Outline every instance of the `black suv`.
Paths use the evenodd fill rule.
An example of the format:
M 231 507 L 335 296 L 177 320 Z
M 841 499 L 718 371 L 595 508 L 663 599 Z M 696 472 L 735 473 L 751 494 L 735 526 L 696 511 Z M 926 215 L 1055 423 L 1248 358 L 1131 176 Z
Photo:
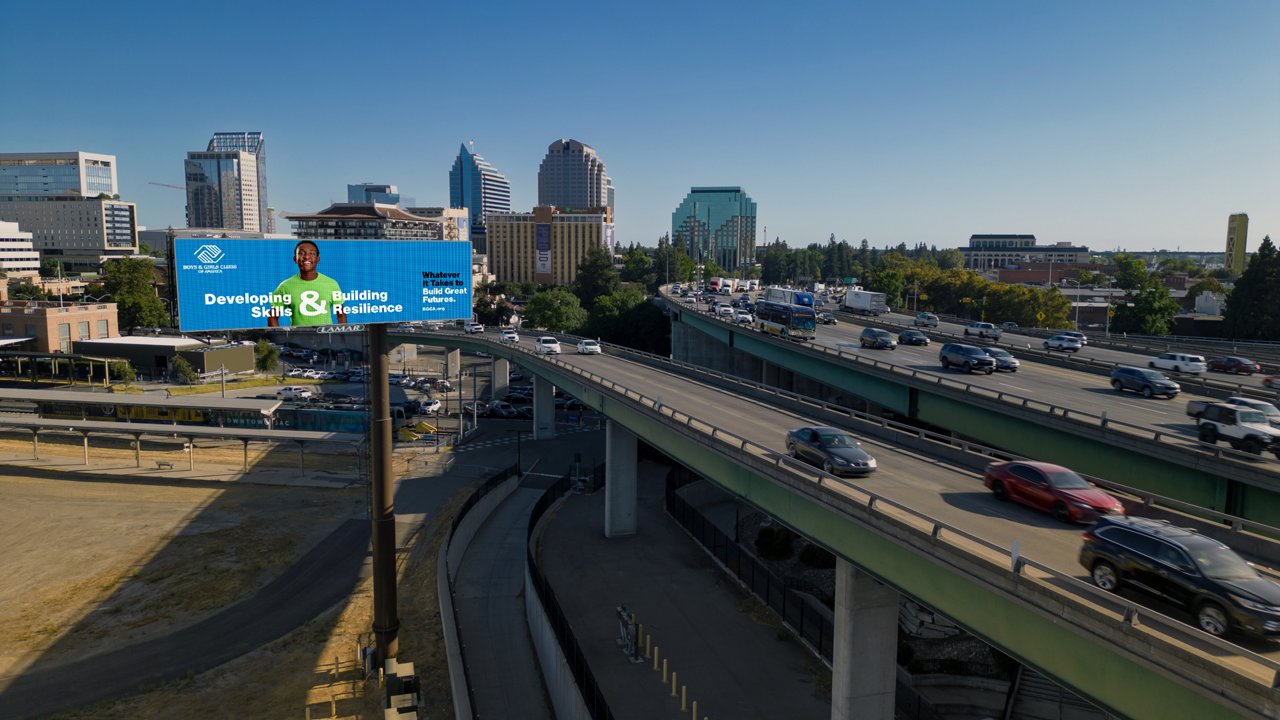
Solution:
M 1131 390 L 1141 393 L 1145 397 L 1149 398 L 1155 395 L 1164 395 L 1171 399 L 1180 392 L 1180 386 L 1158 371 L 1148 369 L 1122 366 L 1116 366 L 1111 373 L 1111 385 L 1116 391 Z
M 955 366 L 961 368 L 970 373 L 980 371 L 991 374 L 996 366 L 996 361 L 981 348 L 976 346 L 958 343 L 947 343 L 942 346 L 939 356 L 942 367 L 946 369 Z
M 1184 607 L 1192 612 L 1200 629 L 1214 636 L 1222 636 L 1235 629 L 1258 637 L 1280 636 L 1280 586 L 1261 576 L 1252 566 L 1224 544 L 1190 529 L 1173 526 L 1166 521 L 1106 515 L 1085 532 L 1079 559 L 1099 588 L 1114 592 L 1124 585 L 1130 585 Z

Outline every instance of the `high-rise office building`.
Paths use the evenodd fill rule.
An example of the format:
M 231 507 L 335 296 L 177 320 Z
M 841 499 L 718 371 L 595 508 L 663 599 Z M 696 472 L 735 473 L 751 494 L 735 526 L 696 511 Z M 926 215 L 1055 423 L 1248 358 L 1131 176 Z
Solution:
M 614 209 L 614 187 L 603 162 L 593 148 L 579 141 L 559 139 L 549 145 L 547 154 L 540 165 L 538 176 L 538 205 L 577 210 L 605 207 Z
M 267 203 L 265 143 L 261 132 L 214 133 L 205 151 L 188 152 L 185 164 L 188 227 L 219 228 L 267 232 L 274 232 L 274 222 Z
M 510 185 L 506 178 L 481 156 L 468 149 L 467 145 L 463 144 L 449 175 L 450 185 L 450 206 L 454 208 L 466 208 L 469 212 L 471 226 L 470 236 L 474 249 L 481 254 L 487 252 L 486 217 L 492 213 L 511 213 Z
M 1229 215 L 1224 261 L 1224 268 L 1233 275 L 1239 275 L 1243 273 L 1245 268 L 1248 225 L 1248 215 L 1243 213 Z
M 500 282 L 533 282 L 541 284 L 569 285 L 575 281 L 579 265 L 591 248 L 602 247 L 611 255 L 616 251 L 616 245 L 612 212 L 609 208 L 571 210 L 548 206 L 538 206 L 530 213 L 496 213 L 489 218 L 489 269 Z
M 693 187 L 672 215 L 672 240 L 685 246 L 691 258 L 700 263 L 710 260 L 725 270 L 732 271 L 755 262 L 756 204 L 741 187 Z
M 0 196 L 57 197 L 95 197 L 103 194 L 115 197 L 118 193 L 115 156 L 82 152 L 56 152 L 52 153 L 0 153 Z
M 80 152 L 0 154 L 0 221 L 17 222 L 20 232 L 31 233 L 31 243 L 43 258 L 52 257 L 61 260 L 67 273 L 97 272 L 105 260 L 137 254 L 137 213 L 135 204 L 118 200 L 116 158 L 111 155 Z
M 370 203 L 400 205 L 406 206 L 415 204 L 414 199 L 401 195 L 396 185 L 362 183 L 347 185 L 348 192 L 347 203 Z

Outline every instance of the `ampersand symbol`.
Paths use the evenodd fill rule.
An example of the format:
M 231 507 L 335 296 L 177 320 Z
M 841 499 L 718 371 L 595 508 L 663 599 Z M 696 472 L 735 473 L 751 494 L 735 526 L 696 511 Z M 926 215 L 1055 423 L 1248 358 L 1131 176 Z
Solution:
M 320 292 L 308 290 L 300 293 L 300 311 L 303 315 L 312 316 L 323 314 L 328 314 L 327 305 L 326 301 L 320 300 Z

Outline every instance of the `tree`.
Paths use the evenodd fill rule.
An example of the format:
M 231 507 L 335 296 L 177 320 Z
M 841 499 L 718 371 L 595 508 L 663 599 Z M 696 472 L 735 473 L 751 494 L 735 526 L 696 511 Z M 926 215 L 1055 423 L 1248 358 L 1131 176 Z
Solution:
M 613 267 L 612 257 L 602 246 L 595 246 L 589 250 L 578 266 L 576 279 L 573 286 L 573 291 L 583 307 L 590 308 L 598 297 L 611 294 L 619 288 L 620 281 Z
M 888 305 L 892 308 L 901 307 L 901 298 L 906 286 L 906 281 L 902 272 L 897 268 L 890 266 L 880 266 L 873 272 L 869 289 L 885 294 Z
M 1133 290 L 1141 287 L 1148 277 L 1148 273 L 1142 260 L 1136 258 L 1132 258 L 1126 254 L 1121 253 L 1113 256 L 1113 262 L 1117 265 L 1116 276 L 1116 283 L 1118 287 L 1128 290 Z
M 1230 338 L 1273 340 L 1280 339 L 1280 254 L 1272 243 L 1271 238 L 1266 235 L 1256 254 L 1252 257 L 1228 298 L 1224 321 L 1224 329 Z
M 1208 292 L 1215 292 L 1227 296 L 1230 292 L 1219 280 L 1210 277 L 1206 277 L 1191 287 L 1187 294 L 1187 300 L 1193 302 L 1201 294 Z
M 644 250 L 638 246 L 632 246 L 624 256 L 624 264 L 621 273 L 621 280 L 625 282 L 640 283 L 645 283 L 651 270 L 652 260 Z
M 48 299 L 48 294 L 41 288 L 31 283 L 27 282 L 11 287 L 9 293 L 10 299 L 15 300 L 34 300 L 38 301 Z
M 645 301 L 644 295 L 640 291 L 633 289 L 624 289 L 610 295 L 597 298 L 597 302 L 590 312 L 589 318 L 585 326 L 584 334 L 590 337 L 594 337 L 617 343 L 620 339 L 629 335 L 624 320 L 631 310 Z
M 172 364 L 172 375 L 179 384 L 194 384 L 199 380 L 198 375 L 190 364 L 186 359 L 179 356 L 175 358 Z
M 280 356 L 279 350 L 266 339 L 259 339 L 255 347 L 255 369 L 260 372 L 269 373 L 273 371 L 279 366 Z
M 149 261 L 141 259 L 121 258 L 104 263 L 102 271 L 102 288 L 117 305 L 118 323 L 121 328 L 159 326 L 166 322 L 167 314 L 162 303 L 156 295 L 153 283 L 154 265 Z
M 703 266 L 704 278 L 721 277 L 724 275 L 724 271 L 714 260 L 708 259 L 704 261 Z
M 43 277 L 59 277 L 63 276 L 63 264 L 62 260 L 52 257 L 46 257 L 42 259 L 40 267 L 40 275 Z
M 587 311 L 582 308 L 578 297 L 567 289 L 562 287 L 556 287 L 534 294 L 525 308 L 524 325 L 556 331 L 573 332 L 584 325 L 588 317 Z
M 135 370 L 131 364 L 123 360 L 111 360 L 108 362 L 109 374 L 109 378 L 114 381 L 124 384 L 129 384 L 135 381 L 137 376 Z
M 1116 313 L 1110 328 L 1123 332 L 1150 335 L 1162 335 L 1167 333 L 1180 309 L 1176 301 L 1171 298 L 1168 288 L 1163 284 L 1157 274 L 1151 272 L 1136 290 L 1130 293 L 1130 301 L 1116 308 Z

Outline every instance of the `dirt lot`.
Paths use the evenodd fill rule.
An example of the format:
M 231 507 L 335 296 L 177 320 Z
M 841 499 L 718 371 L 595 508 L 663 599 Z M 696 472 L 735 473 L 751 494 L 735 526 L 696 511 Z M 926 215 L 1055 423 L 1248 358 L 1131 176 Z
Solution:
M 161 635 L 205 617 L 262 587 L 346 518 L 365 518 L 367 486 L 296 487 L 182 480 L 91 480 L 56 477 L 11 464 L 0 467 L 0 641 L 0 684 L 34 664 L 47 667 Z M 312 717 L 330 717 L 333 700 L 339 717 L 381 717 L 377 686 L 367 684 L 352 662 L 357 642 L 370 643 L 371 591 L 369 580 L 359 586 L 349 602 L 277 641 L 211 671 L 130 697 L 77 711 L 68 718 L 301 717 L 308 706 Z M 432 520 L 437 532 L 420 538 L 414 549 L 401 555 L 401 657 L 414 660 L 424 683 L 424 700 L 435 709 L 450 708 L 435 592 L 435 551 L 450 520 L 445 512 Z M 79 444 L 41 443 L 43 464 L 81 471 Z M 197 447 L 199 463 L 237 467 L 242 455 L 238 444 L 222 449 Z M 96 441 L 91 454 L 105 464 L 132 462 L 132 449 L 100 447 Z M 277 459 L 265 451 L 250 458 L 259 467 L 296 467 L 296 450 Z M 0 439 L 0 457 L 30 456 L 30 441 Z M 352 463 L 350 455 L 319 459 L 333 466 Z M 455 513 L 468 488 L 448 504 Z

